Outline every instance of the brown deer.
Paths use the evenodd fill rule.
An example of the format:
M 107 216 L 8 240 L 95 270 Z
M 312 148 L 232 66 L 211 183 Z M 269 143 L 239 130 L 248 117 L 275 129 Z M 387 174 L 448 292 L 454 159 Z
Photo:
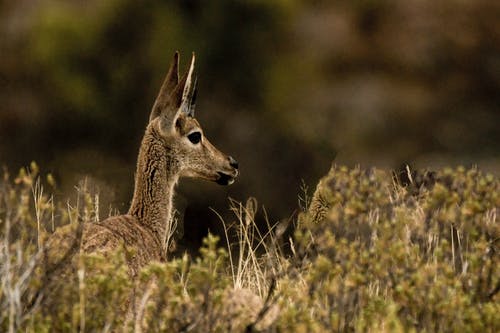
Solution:
M 136 276 L 141 267 L 152 261 L 164 261 L 166 257 L 166 238 L 172 222 L 172 204 L 175 187 L 180 177 L 195 177 L 217 182 L 222 185 L 232 184 L 238 175 L 238 164 L 235 159 L 222 153 L 209 142 L 194 115 L 197 90 L 196 81 L 193 77 L 195 58 L 193 54 L 189 70 L 180 79 L 178 71 L 180 55 L 176 52 L 172 63 L 153 106 L 139 152 L 135 177 L 135 186 L 132 202 L 127 214 L 112 217 L 97 223 L 85 223 L 81 232 L 80 250 L 84 253 L 108 253 L 122 246 L 133 250 L 134 255 L 126 259 L 131 278 Z M 67 233 L 60 232 L 53 236 L 53 241 L 66 244 L 70 243 Z

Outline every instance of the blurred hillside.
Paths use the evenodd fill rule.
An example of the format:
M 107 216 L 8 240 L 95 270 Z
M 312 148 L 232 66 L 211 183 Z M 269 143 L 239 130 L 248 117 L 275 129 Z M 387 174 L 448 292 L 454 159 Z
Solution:
M 291 215 L 296 206 L 301 179 L 311 186 L 327 171 L 333 159 L 342 164 L 387 167 L 398 167 L 406 162 L 421 167 L 476 164 L 499 175 L 500 168 L 500 4 L 493 1 L 369 1 L 229 1 L 138 1 L 126 0 L 92 1 L 19 0 L 0 2 L 0 163 L 14 170 L 34 160 L 55 174 L 62 194 L 70 193 L 79 180 L 88 175 L 100 191 L 105 215 L 109 204 L 125 212 L 131 197 L 136 155 L 151 107 L 174 51 L 179 49 L 184 66 L 192 50 L 198 54 L 199 92 L 197 115 L 207 135 L 216 146 L 239 159 L 242 175 L 234 186 L 227 188 L 197 181 L 183 181 L 179 189 L 179 209 L 195 242 L 209 229 L 216 232 L 222 227 L 208 206 L 225 213 L 228 196 L 241 200 L 254 195 L 267 207 L 272 221 Z

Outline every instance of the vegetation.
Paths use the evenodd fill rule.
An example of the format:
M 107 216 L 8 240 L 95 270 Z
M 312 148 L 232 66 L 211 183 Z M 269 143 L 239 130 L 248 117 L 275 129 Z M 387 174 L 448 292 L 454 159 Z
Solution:
M 0 332 L 105 331 L 137 330 L 158 332 L 257 331 L 267 332 L 382 331 L 500 331 L 499 272 L 499 155 L 498 106 L 500 102 L 500 3 L 488 0 L 352 1 L 230 1 L 41 0 L 37 1 L 0 1 L 0 165 L 15 169 L 35 158 L 57 174 L 41 175 L 36 164 L 16 175 L 0 174 Z M 244 198 L 250 193 L 270 207 L 269 214 L 259 214 L 257 200 L 230 201 L 230 210 L 212 214 L 208 206 L 225 207 L 228 193 L 203 184 L 181 183 L 179 211 L 184 214 L 171 249 L 186 249 L 198 255 L 170 254 L 168 262 L 150 264 L 136 281 L 129 280 L 122 262 L 134 252 L 123 247 L 108 261 L 98 255 L 78 255 L 80 226 L 124 210 L 132 191 L 137 149 L 151 105 L 174 50 L 186 56 L 195 50 L 198 54 L 200 94 L 198 113 L 209 137 L 226 151 L 237 152 L 244 176 L 228 190 L 232 197 Z M 406 172 L 396 175 L 386 171 L 335 167 L 320 182 L 312 196 L 306 191 L 300 196 L 301 214 L 291 222 L 270 223 L 296 207 L 295 183 L 317 179 L 334 155 L 345 164 L 437 166 L 474 163 L 495 174 L 489 175 L 475 169 L 443 169 L 437 172 Z M 57 229 L 68 232 L 64 247 L 48 247 Z M 92 174 L 92 179 L 72 189 L 83 174 Z M 136 297 L 134 317 L 127 310 L 134 292 Z M 219 235 L 205 237 L 207 229 Z
M 182 72 L 187 65 L 191 52 L 196 51 L 199 89 L 197 115 L 211 141 L 224 151 L 231 152 L 241 165 L 244 176 L 229 189 L 231 196 L 243 202 L 250 194 L 268 207 L 271 221 L 286 216 L 295 208 L 296 200 L 293 194 L 303 178 L 310 185 L 326 172 L 325 166 L 336 156 L 340 164 L 397 168 L 402 165 L 438 168 L 447 165 L 478 165 L 500 177 L 500 133 L 498 129 L 500 97 L 500 1 L 425 0 L 411 1 L 385 0 L 283 0 L 275 1 L 253 0 L 106 0 L 67 0 L 0 1 L 0 163 L 15 171 L 34 159 L 55 173 L 59 191 L 68 196 L 73 195 L 73 186 L 87 173 L 99 184 L 101 207 L 114 206 L 123 211 L 132 194 L 137 152 L 152 105 L 175 49 L 180 51 Z M 209 185 L 198 195 L 199 183 L 192 187 L 185 181 L 178 190 L 190 205 L 184 220 L 189 228 L 211 231 L 221 236 L 220 223 L 208 207 L 216 207 L 226 221 L 232 216 L 225 211 L 227 193 Z M 205 233 L 199 233 L 183 245 L 198 248 Z
M 67 224 L 78 236 L 78 226 L 99 219 L 99 197 L 88 190 L 84 182 L 79 185 L 76 199 L 55 199 L 49 192 L 55 186 L 51 175 L 43 177 L 34 163 L 28 172 L 23 170 L 15 178 L 4 172 L 0 187 L 0 332 L 92 331 L 135 330 L 158 332 L 321 332 L 329 331 L 396 332 L 410 331 L 443 332 L 471 331 L 500 332 L 500 270 L 499 242 L 500 226 L 497 219 L 500 205 L 500 183 L 498 178 L 475 169 L 444 169 L 437 172 L 410 172 L 398 176 L 385 171 L 333 167 L 321 181 L 312 197 L 306 191 L 301 197 L 302 212 L 295 223 L 293 236 L 286 240 L 284 224 L 270 225 L 264 233 L 255 224 L 257 201 L 252 198 L 243 204 L 231 200 L 235 223 L 225 223 L 227 243 L 209 234 L 197 257 L 175 256 L 163 263 L 152 263 L 143 270 L 138 281 L 129 281 L 123 265 L 123 257 L 131 254 L 130 249 L 120 249 L 112 260 L 104 260 L 98 255 L 83 255 L 47 250 L 53 231 Z M 136 296 L 135 317 L 125 308 L 133 292 Z M 74 263 L 75 270 L 62 270 L 70 261 Z M 46 260 L 49 255 L 56 259 Z

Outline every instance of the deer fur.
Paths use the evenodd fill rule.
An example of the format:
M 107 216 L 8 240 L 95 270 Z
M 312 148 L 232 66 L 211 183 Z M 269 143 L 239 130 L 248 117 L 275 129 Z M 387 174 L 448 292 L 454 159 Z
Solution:
M 126 259 L 131 277 L 135 277 L 142 267 L 152 261 L 164 261 L 166 257 L 166 240 L 172 217 L 172 205 L 175 187 L 180 177 L 193 177 L 207 179 L 223 185 L 230 185 L 238 175 L 238 164 L 233 158 L 224 154 L 214 147 L 203 134 L 201 127 L 194 117 L 196 94 L 196 81 L 193 76 L 195 58 L 194 53 L 188 71 L 181 79 L 178 74 L 179 56 L 176 52 L 172 63 L 153 106 L 140 148 L 138 157 L 133 198 L 127 214 L 111 217 L 97 223 L 87 223 L 83 225 L 80 249 L 83 253 L 100 253 L 105 255 L 122 246 L 132 250 L 133 254 Z M 66 235 L 55 235 L 54 240 L 63 238 L 68 236 Z
M 321 179 L 318 183 L 311 199 L 307 212 L 308 217 L 313 221 L 317 223 L 321 222 L 326 216 L 331 207 L 330 203 L 327 199 L 327 194 L 324 193 L 325 187 L 328 188 L 325 184 L 330 178 L 328 176 L 334 171 L 334 167 L 332 167 L 329 172 L 329 174 Z

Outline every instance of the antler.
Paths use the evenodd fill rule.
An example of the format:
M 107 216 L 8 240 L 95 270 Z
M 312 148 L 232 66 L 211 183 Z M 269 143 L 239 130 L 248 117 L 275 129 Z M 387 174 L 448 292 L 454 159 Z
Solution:
M 197 78 L 194 79 L 194 84 L 192 84 L 192 77 L 194 69 L 195 59 L 195 53 L 193 52 L 190 66 L 184 86 L 182 97 L 181 107 L 181 111 L 185 113 L 189 116 L 194 117 L 194 110 L 196 98 L 197 90 Z

